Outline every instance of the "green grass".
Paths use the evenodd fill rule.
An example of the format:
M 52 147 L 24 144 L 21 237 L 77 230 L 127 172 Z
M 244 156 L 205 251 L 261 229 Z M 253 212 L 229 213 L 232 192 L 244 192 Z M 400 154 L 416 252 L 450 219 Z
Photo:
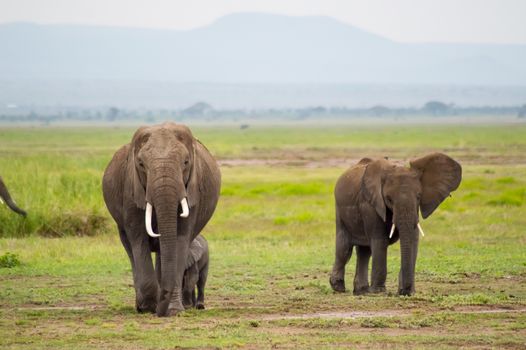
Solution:
M 178 317 L 165 319 L 135 313 L 130 264 L 103 203 L 100 188 L 102 171 L 116 149 L 131 138 L 132 129 L 0 129 L 0 173 L 18 204 L 29 212 L 26 220 L 0 206 L 0 263 L 0 294 L 0 348 L 128 348 L 149 349 L 182 347 L 317 348 L 339 347 L 368 348 L 386 347 L 493 348 L 520 348 L 526 342 L 526 237 L 523 232 L 526 225 L 526 126 L 437 126 L 423 125 L 398 127 L 347 126 L 341 127 L 252 127 L 247 130 L 226 127 L 194 129 L 195 133 L 220 160 L 257 159 L 283 160 L 277 164 L 234 162 L 222 168 L 222 195 L 216 213 L 204 232 L 210 244 L 211 260 L 205 311 L 191 310 Z M 395 295 L 400 258 L 398 244 L 389 249 L 386 294 L 361 296 L 333 294 L 327 281 L 334 255 L 334 205 L 332 191 L 336 179 L 351 162 L 364 156 L 390 156 L 401 159 L 421 156 L 432 151 L 444 151 L 463 163 L 463 183 L 422 225 L 427 235 L 420 242 L 416 279 L 417 295 L 408 298 Z M 377 312 L 366 317 L 313 317 L 333 312 Z M 355 259 L 353 255 L 347 270 L 347 287 L 351 289 Z M 514 312 L 479 313 L 475 311 L 505 308 Z M 281 318 L 292 315 L 307 315 L 303 318 Z

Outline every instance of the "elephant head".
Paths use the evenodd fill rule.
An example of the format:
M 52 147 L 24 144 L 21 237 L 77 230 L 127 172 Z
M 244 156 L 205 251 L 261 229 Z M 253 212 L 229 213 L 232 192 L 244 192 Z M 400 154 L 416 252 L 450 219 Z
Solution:
M 395 232 L 399 234 L 401 247 L 401 272 L 399 278 L 399 295 L 411 295 L 414 291 L 414 277 L 419 237 L 418 233 L 421 229 L 419 222 L 419 210 L 424 219 L 431 215 L 438 206 L 450 193 L 458 188 L 461 180 L 461 166 L 451 158 L 441 153 L 434 153 L 411 161 L 409 167 L 398 166 L 386 160 L 378 160 L 370 162 L 367 166 L 364 173 L 361 186 L 364 197 L 375 210 L 378 216 L 386 223 L 386 227 L 390 229 L 390 237 Z
M 145 224 L 147 233 L 153 237 L 159 237 L 161 260 L 161 282 L 160 301 L 158 307 L 158 315 L 166 315 L 172 294 L 176 289 L 177 295 L 175 303 L 180 305 L 180 285 L 182 281 L 176 282 L 176 276 L 182 276 L 182 269 L 187 256 L 192 233 L 190 227 L 196 216 L 192 211 L 199 201 L 199 189 L 197 177 L 196 141 L 191 132 L 186 126 L 166 123 L 161 125 L 141 128 L 134 134 L 129 150 L 127 166 L 127 175 L 130 187 L 128 191 L 131 195 L 132 201 L 138 208 L 145 209 Z M 154 232 L 151 217 L 155 217 L 158 233 Z
M 18 207 L 11 197 L 1 177 L 0 178 L 0 202 L 5 201 L 5 202 L 9 208 L 18 214 L 24 216 L 24 218 L 27 214 L 24 210 Z

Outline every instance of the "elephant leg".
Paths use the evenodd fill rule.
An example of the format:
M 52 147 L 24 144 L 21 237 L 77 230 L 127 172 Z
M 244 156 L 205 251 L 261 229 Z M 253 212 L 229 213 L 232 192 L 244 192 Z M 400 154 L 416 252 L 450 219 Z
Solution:
M 333 290 L 337 292 L 345 292 L 345 267 L 351 257 L 352 253 L 353 246 L 350 241 L 350 236 L 344 228 L 337 214 L 336 223 L 336 239 L 335 260 L 330 278 L 330 284 Z
M 378 239 L 371 239 L 372 263 L 371 282 L 371 286 L 370 291 L 374 293 L 386 292 L 385 284 L 387 273 L 387 256 L 388 240 L 382 238 Z
M 134 286 L 136 290 L 136 308 L 139 312 L 139 310 L 137 302 L 137 292 L 136 285 L 137 279 L 136 275 L 137 271 L 135 267 L 135 263 L 131 244 L 124 229 L 124 228 L 119 227 L 118 229 L 121 242 L 124 247 L 127 254 L 131 263 Z
M 353 295 L 359 295 L 367 293 L 369 289 L 368 274 L 368 268 L 369 262 L 371 255 L 371 251 L 370 247 L 364 246 L 357 246 L 357 258 L 356 271 L 354 280 L 354 284 Z
M 133 273 L 135 273 L 134 261 L 133 257 L 132 248 L 127 236 L 126 237 L 126 232 L 123 227 L 118 227 L 119 235 L 122 244 L 129 258 L 132 268 Z
M 204 299 L 205 295 L 204 292 L 207 279 L 208 271 L 208 262 L 201 270 L 199 273 L 199 279 L 197 285 L 197 289 L 198 291 L 196 304 L 195 304 L 197 309 L 203 309 L 205 308 L 204 303 Z
M 132 243 L 131 245 L 134 264 L 132 264 L 134 272 L 134 284 L 136 292 L 136 308 L 138 312 L 155 312 L 157 303 L 158 286 L 151 256 L 148 239 L 146 235 L 142 235 L 144 239 Z
M 161 263 L 161 259 L 160 252 L 157 252 L 155 255 L 156 258 L 155 263 L 155 270 L 157 281 L 160 286 L 161 283 L 161 279 L 162 273 L 161 268 L 162 270 Z
M 192 308 L 195 304 L 195 287 L 193 291 L 189 286 L 185 285 L 183 287 L 183 297 L 182 295 L 183 305 L 185 309 L 187 309 Z

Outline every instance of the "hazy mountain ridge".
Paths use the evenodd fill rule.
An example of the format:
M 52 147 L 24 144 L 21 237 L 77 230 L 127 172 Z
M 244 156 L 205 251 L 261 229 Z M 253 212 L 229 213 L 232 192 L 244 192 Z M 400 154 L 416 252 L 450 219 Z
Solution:
M 245 13 L 225 16 L 209 26 L 187 31 L 82 26 L 78 25 L 41 25 L 22 23 L 0 25 L 0 79 L 107 79 L 162 80 L 181 82 L 273 83 L 343 83 L 405 84 L 526 85 L 526 45 L 458 44 L 402 44 L 377 36 L 327 17 L 292 17 L 277 15 Z
M 510 86 L 504 87 L 432 85 L 399 85 L 321 84 L 270 84 L 180 83 L 165 81 L 115 80 L 0 80 L 0 110 L 9 105 L 32 107 L 84 107 L 88 108 L 116 106 L 122 108 L 163 108 L 172 109 L 185 108 L 199 101 L 204 101 L 219 109 L 288 108 L 297 108 L 323 106 L 328 107 L 368 108 L 378 105 L 386 106 L 391 108 L 420 107 L 430 100 L 437 100 L 462 106 L 512 106 L 526 104 L 526 86 Z

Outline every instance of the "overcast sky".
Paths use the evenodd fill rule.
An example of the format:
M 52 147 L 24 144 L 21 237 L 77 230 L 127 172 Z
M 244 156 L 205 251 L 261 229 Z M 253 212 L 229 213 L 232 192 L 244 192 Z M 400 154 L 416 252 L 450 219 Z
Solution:
M 239 12 L 261 12 L 292 15 L 326 15 L 377 34 L 402 42 L 449 42 L 526 43 L 526 0 L 317 0 L 126 0 L 0 0 L 0 23 L 20 21 L 43 23 L 66 23 L 156 28 L 190 29 L 210 24 L 216 19 L 227 14 Z

